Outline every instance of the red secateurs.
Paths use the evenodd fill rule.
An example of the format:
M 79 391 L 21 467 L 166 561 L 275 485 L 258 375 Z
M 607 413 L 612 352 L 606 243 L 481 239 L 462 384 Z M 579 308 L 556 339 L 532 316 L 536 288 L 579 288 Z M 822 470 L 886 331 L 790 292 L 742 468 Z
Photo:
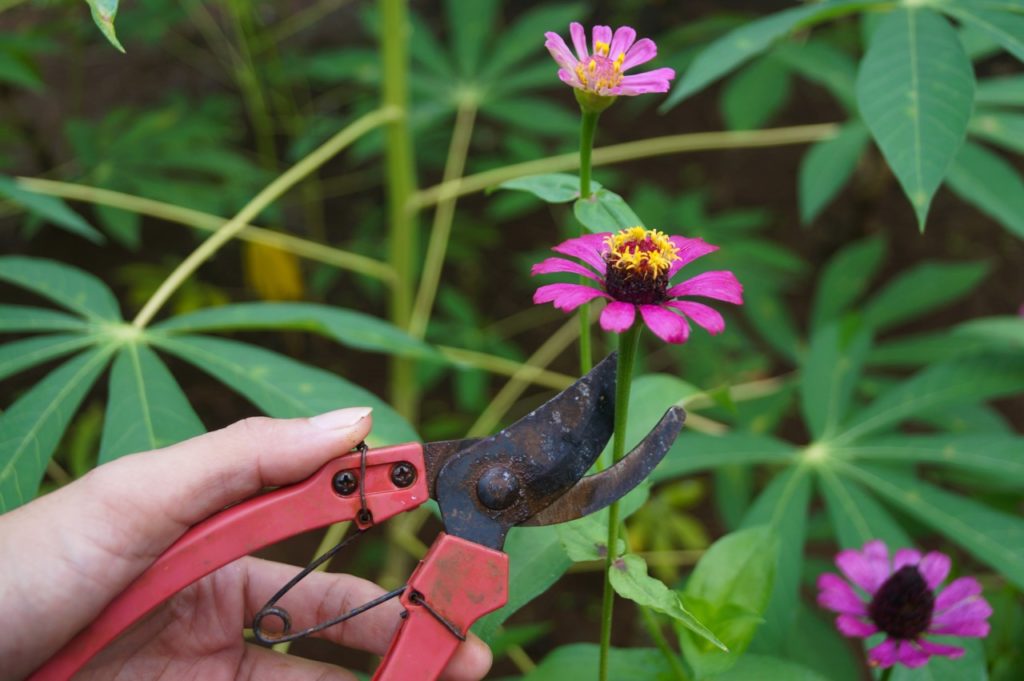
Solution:
M 406 610 L 399 629 L 374 677 L 374 681 L 436 680 L 475 620 L 505 604 L 508 596 L 508 556 L 501 551 L 508 530 L 515 525 L 547 525 L 576 519 L 610 505 L 640 483 L 665 455 L 681 429 L 685 414 L 681 408 L 672 407 L 628 456 L 604 471 L 584 478 L 612 434 L 617 357 L 613 354 L 560 394 L 504 430 L 489 438 L 420 444 L 412 443 L 370 450 L 363 446 L 330 462 L 305 481 L 257 496 L 220 512 L 191 528 L 105 609 L 100 616 L 30 677 L 30 681 L 65 681 L 131 625 L 178 591 L 233 560 L 294 535 L 341 521 L 354 521 L 359 530 L 301 571 L 254 616 L 253 631 L 259 642 L 270 643 L 292 640 L 335 625 L 389 599 L 398 597 Z M 297 582 L 364 530 L 394 515 L 418 507 L 430 498 L 437 500 L 445 530 L 437 538 L 405 586 L 335 618 L 299 632 L 292 632 L 289 614 L 276 603 Z M 269 633 L 263 626 L 268 617 L 279 622 L 282 633 Z

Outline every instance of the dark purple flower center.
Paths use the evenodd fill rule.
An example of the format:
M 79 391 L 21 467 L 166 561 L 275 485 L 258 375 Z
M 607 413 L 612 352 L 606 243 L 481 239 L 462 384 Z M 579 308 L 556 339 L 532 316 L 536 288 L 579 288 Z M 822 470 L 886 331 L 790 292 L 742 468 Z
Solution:
M 870 602 L 868 609 L 869 617 L 876 626 L 894 639 L 915 639 L 926 631 L 931 622 L 935 603 L 933 591 L 927 585 L 917 566 L 907 565 L 892 574 L 879 588 Z
M 635 304 L 657 304 L 665 301 L 668 282 L 668 275 L 667 271 L 656 274 L 625 267 L 616 266 L 617 257 L 615 253 L 610 253 L 605 256 L 608 266 L 605 281 L 605 288 L 608 294 L 619 301 Z

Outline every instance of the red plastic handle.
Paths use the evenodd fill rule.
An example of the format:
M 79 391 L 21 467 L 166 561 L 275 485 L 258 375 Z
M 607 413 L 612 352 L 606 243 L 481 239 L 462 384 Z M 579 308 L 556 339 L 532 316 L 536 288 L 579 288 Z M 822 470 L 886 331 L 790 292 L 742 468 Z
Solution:
M 27 681 L 67 681 L 96 654 L 134 623 L 177 592 L 224 565 L 264 547 L 300 533 L 338 522 L 355 519 L 361 508 L 359 492 L 344 497 L 336 493 L 332 485 L 333 477 L 342 470 L 360 470 L 359 453 L 351 453 L 330 462 L 305 481 L 250 499 L 217 514 L 191 528 L 103 610 L 95 620 L 30 677 Z M 422 447 L 418 442 L 367 451 L 366 458 L 366 503 L 376 523 L 423 504 L 429 498 Z M 408 462 L 416 468 L 417 475 L 412 485 L 401 489 L 391 481 L 391 468 L 397 462 Z
M 508 555 L 460 538 L 441 533 L 408 581 L 408 586 L 401 599 L 407 614 L 372 681 L 432 681 L 438 678 L 461 642 L 439 617 L 444 619 L 463 634 L 482 616 L 505 605 L 508 598 Z

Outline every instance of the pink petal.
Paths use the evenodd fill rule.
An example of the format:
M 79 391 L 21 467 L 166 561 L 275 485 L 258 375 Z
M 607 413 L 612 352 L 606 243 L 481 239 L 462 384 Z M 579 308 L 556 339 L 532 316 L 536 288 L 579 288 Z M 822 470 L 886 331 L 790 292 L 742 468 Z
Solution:
M 578 274 L 589 278 L 600 283 L 601 279 L 593 271 L 578 263 L 560 258 L 556 258 L 552 257 L 535 264 L 531 269 L 531 276 L 554 273 L 569 273 Z
M 569 239 L 552 248 L 553 251 L 578 258 L 596 269 L 601 275 L 606 272 L 607 266 L 602 254 L 605 248 L 605 240 L 611 233 L 597 233 Z
M 570 32 L 572 41 L 577 54 L 580 61 L 584 61 L 588 59 L 589 55 L 587 47 L 586 36 L 585 30 L 581 24 L 573 21 L 570 25 Z
M 986 621 L 992 613 L 992 609 L 986 600 L 978 596 L 973 596 L 967 599 L 962 600 L 954 606 L 934 616 L 929 629 L 930 633 L 963 636 L 982 636 L 987 635 L 989 626 Z
M 649 39 L 645 38 L 635 42 L 628 51 L 622 66 L 623 71 L 651 60 L 657 55 L 657 49 L 655 43 Z M 618 56 L 616 51 L 615 56 Z
M 866 605 L 847 582 L 837 575 L 830 573 L 820 575 L 817 583 L 819 591 L 817 599 L 818 604 L 825 608 L 841 614 L 860 615 L 867 615 Z
M 640 305 L 639 308 L 645 323 L 657 336 L 666 342 L 676 344 L 684 343 L 687 339 L 689 334 L 689 326 L 684 318 L 658 305 Z
M 598 42 L 610 44 L 613 36 L 612 29 L 608 26 L 599 25 L 592 28 L 593 52 L 595 55 L 599 54 L 597 47 Z
M 930 655 L 944 656 L 952 659 L 956 659 L 963 656 L 966 651 L 962 648 L 949 645 L 941 644 L 925 639 L 919 639 L 918 644 L 924 651 Z
M 668 271 L 668 275 L 670 279 L 684 266 L 705 255 L 718 250 L 718 247 L 710 244 L 699 238 L 687 238 L 682 236 L 674 235 L 669 237 L 669 240 L 676 246 L 678 259 L 672 262 Z
M 621 94 L 630 95 L 667 92 L 670 86 L 670 82 L 675 76 L 675 70 L 666 67 L 635 75 L 624 76 L 620 86 Z
M 636 38 L 636 32 L 633 28 L 626 26 L 622 26 L 616 30 L 611 42 L 609 53 L 609 57 L 613 60 L 617 59 L 620 54 L 629 54 Z M 626 68 L 624 61 L 623 68 Z
M 897 660 L 904 665 L 910 668 L 915 668 L 923 666 L 929 661 L 930 655 L 926 652 L 915 646 L 912 641 L 904 640 L 899 642 L 897 653 Z
M 973 577 L 961 577 L 950 583 L 937 597 L 935 605 L 935 612 L 940 614 L 948 609 L 973 596 L 981 595 L 982 588 L 979 582 Z
M 568 312 L 597 297 L 608 297 L 604 292 L 581 284 L 558 283 L 539 287 L 533 297 L 533 303 L 540 304 L 551 302 L 558 309 Z
M 866 638 L 878 632 L 877 627 L 870 622 L 862 620 L 851 615 L 843 614 L 836 619 L 836 624 L 838 629 L 844 636 L 851 637 Z
M 545 45 L 551 55 L 560 66 L 572 72 L 578 63 L 578 61 L 572 53 L 561 36 L 553 32 L 544 33 L 546 38 Z
M 725 322 L 721 314 L 709 306 L 700 303 L 688 301 L 670 301 L 665 304 L 683 313 L 711 334 L 714 335 L 721 333 L 725 328 Z
M 896 661 L 897 644 L 894 640 L 888 638 L 880 644 L 870 649 L 868 654 L 870 665 L 885 669 L 892 666 Z
M 737 304 L 742 304 L 742 292 L 743 288 L 731 271 L 709 271 L 682 282 L 667 290 L 666 295 L 670 297 L 688 296 L 701 296 Z
M 947 555 L 933 551 L 926 554 L 919 563 L 918 568 L 926 583 L 930 589 L 935 589 L 945 580 L 949 573 L 951 566 L 951 560 Z
M 563 69 L 559 69 L 558 74 L 559 79 L 565 83 L 577 89 L 584 89 L 583 85 L 574 71 Z
M 634 324 L 636 308 L 634 304 L 617 301 L 613 301 L 605 307 L 600 316 L 600 324 L 603 329 L 610 332 L 621 333 L 627 330 Z
M 841 551 L 836 558 L 836 564 L 848 579 L 868 593 L 872 595 L 889 576 L 888 552 L 884 543 L 878 540 L 874 540 L 866 543 L 862 552 L 852 549 Z
M 915 549 L 903 548 L 896 551 L 893 558 L 893 565 L 892 569 L 894 573 L 906 565 L 917 565 L 921 559 L 921 553 Z

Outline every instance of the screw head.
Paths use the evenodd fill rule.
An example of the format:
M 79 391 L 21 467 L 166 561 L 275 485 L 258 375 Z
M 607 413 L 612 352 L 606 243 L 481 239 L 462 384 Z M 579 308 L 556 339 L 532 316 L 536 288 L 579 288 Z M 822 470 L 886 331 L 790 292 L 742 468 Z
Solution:
M 359 485 L 359 479 L 355 472 L 348 470 L 344 470 L 336 473 L 332 481 L 332 485 L 335 492 L 343 496 L 349 496 L 357 490 Z
M 479 478 L 477 486 L 477 493 L 480 500 L 483 505 L 493 510 L 502 510 L 509 507 L 518 499 L 520 486 L 519 480 L 513 472 L 504 466 L 497 465 L 490 468 Z
M 416 470 L 414 466 L 407 462 L 400 462 L 393 465 L 391 471 L 391 480 L 398 488 L 405 488 L 410 486 L 416 481 Z

